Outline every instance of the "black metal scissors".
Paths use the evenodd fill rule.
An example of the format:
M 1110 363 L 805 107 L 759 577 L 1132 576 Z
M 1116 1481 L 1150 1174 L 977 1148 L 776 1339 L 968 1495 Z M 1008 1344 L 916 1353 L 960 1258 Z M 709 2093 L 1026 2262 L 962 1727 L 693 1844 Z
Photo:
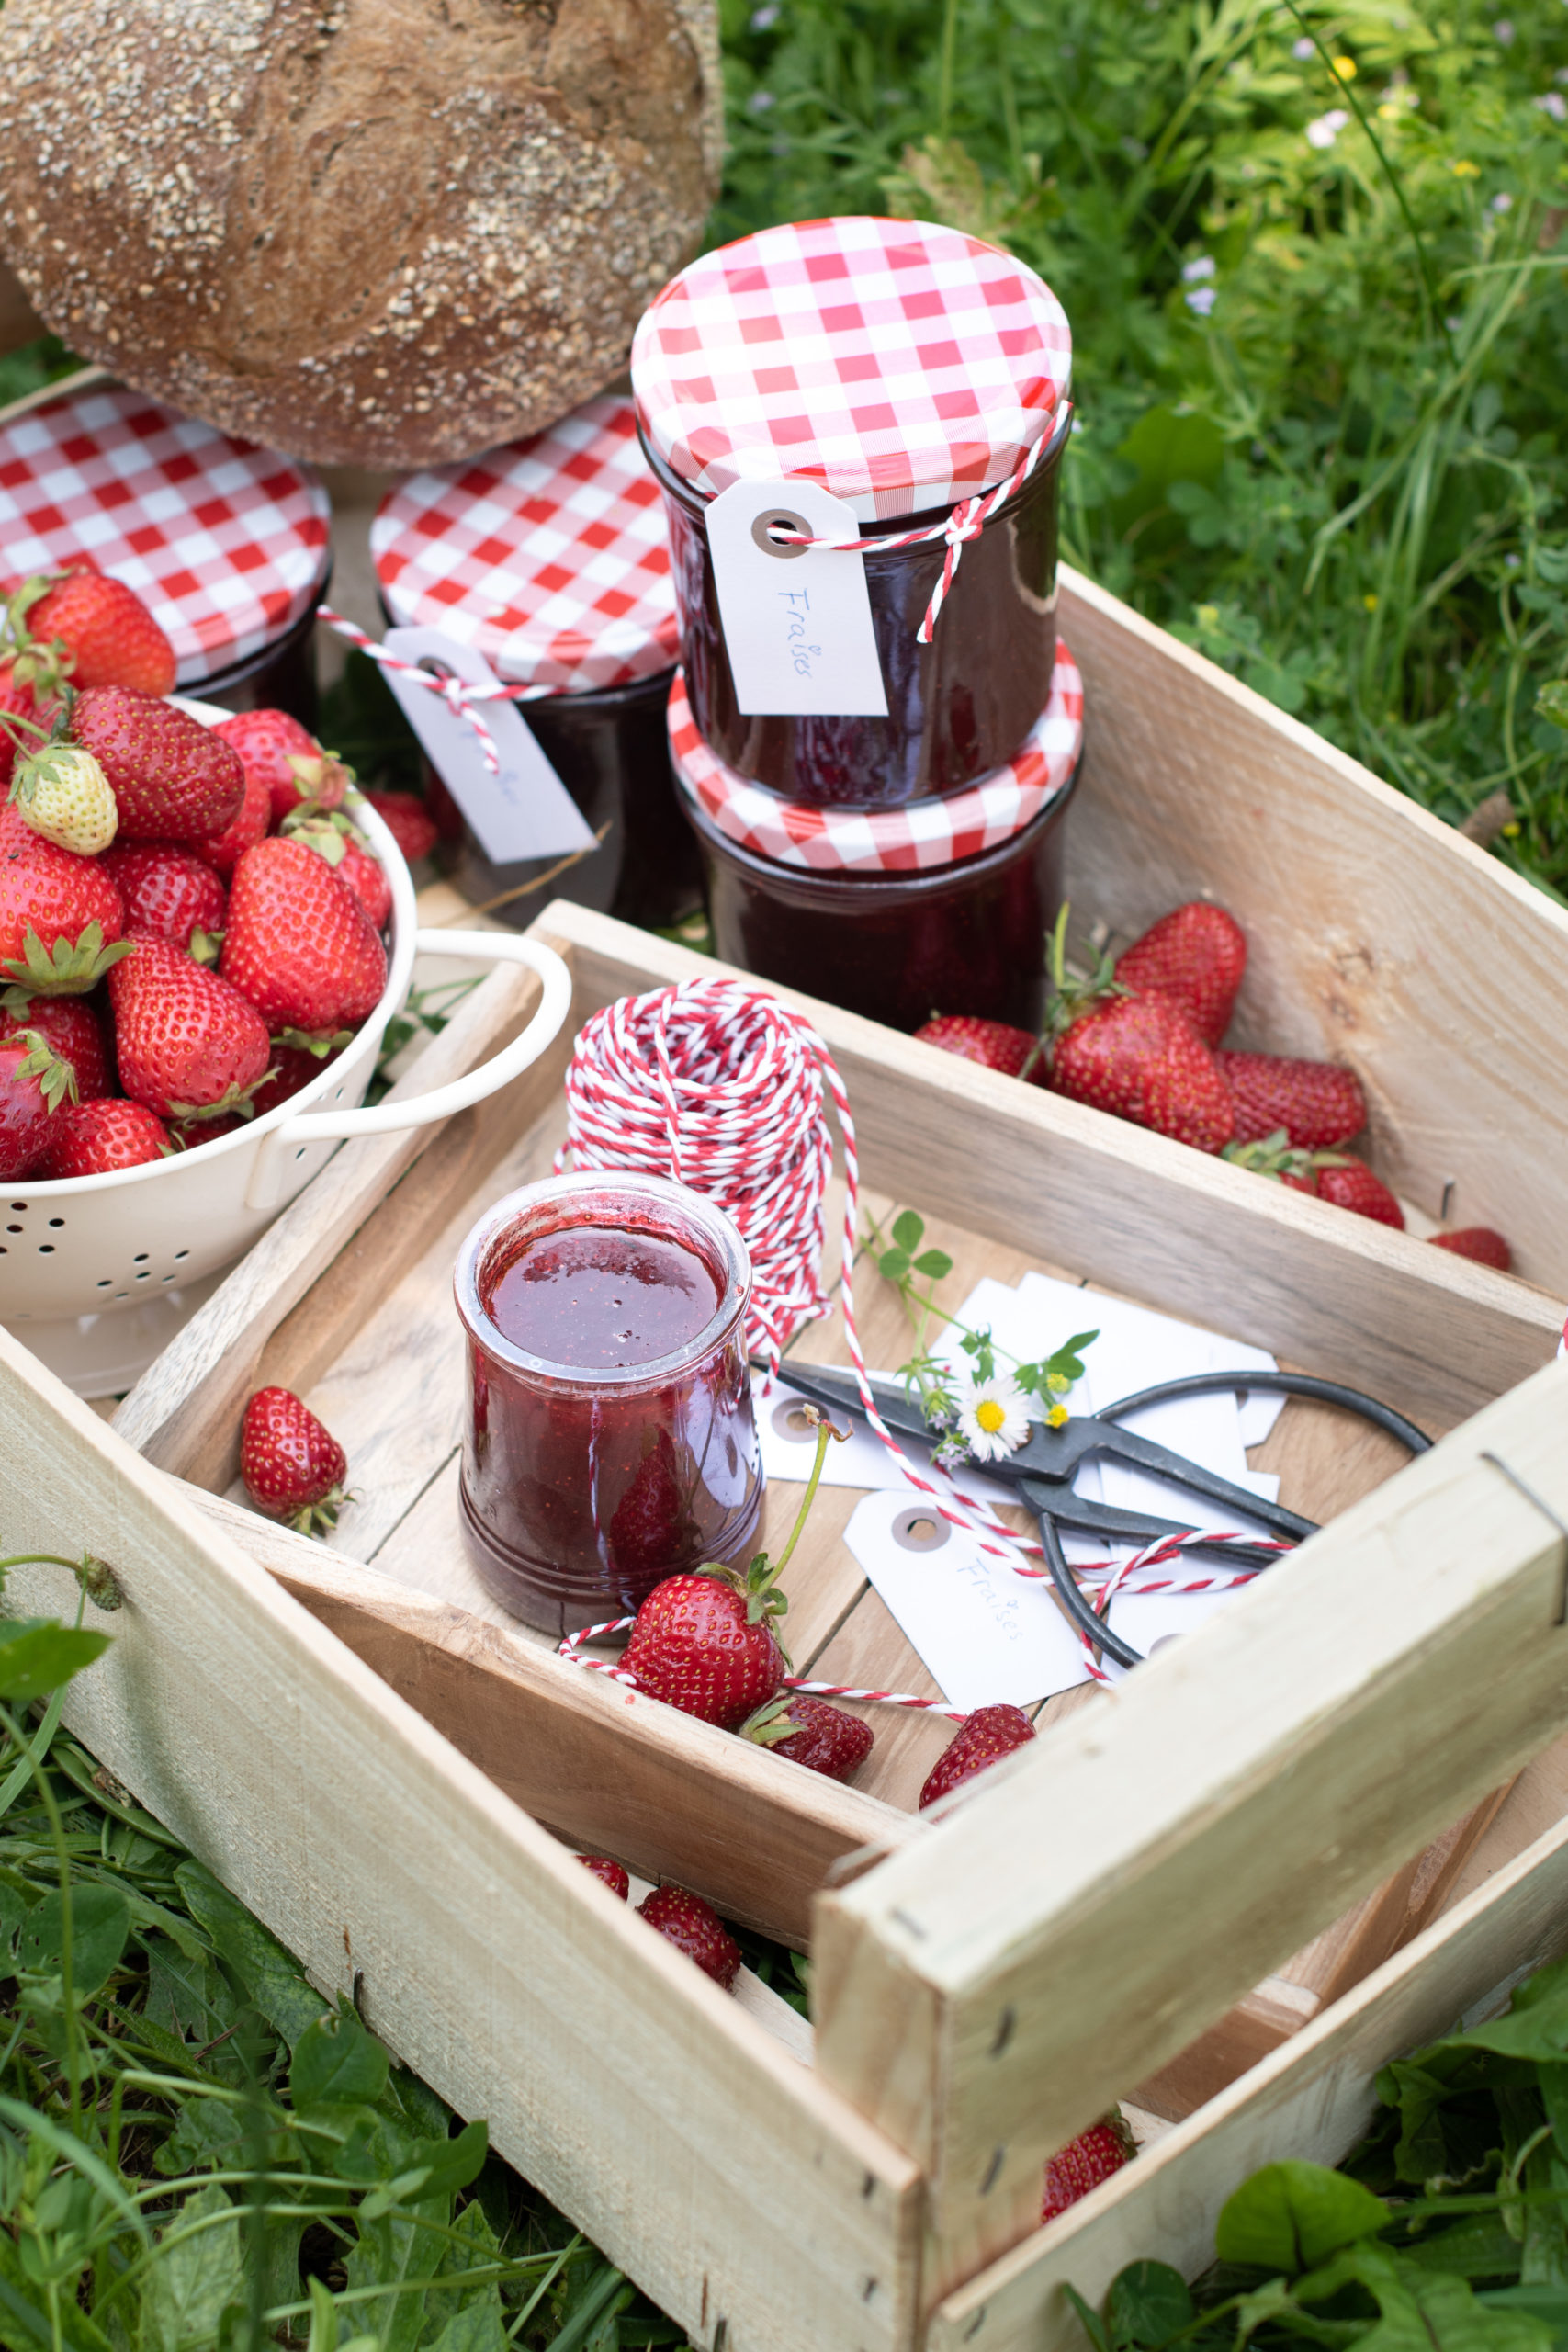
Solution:
M 1036 1515 L 1047 1568 L 1070 1619 L 1101 1649 L 1125 1667 L 1142 1663 L 1142 1655 L 1112 1632 L 1086 1598 L 1066 1562 L 1059 1529 L 1144 1544 L 1162 1536 L 1193 1535 L 1181 1522 L 1091 1501 L 1072 1492 L 1072 1481 L 1081 1464 L 1095 1455 L 1108 1455 L 1231 1510 L 1295 1543 L 1316 1532 L 1316 1522 L 1229 1482 L 1171 1449 L 1118 1425 L 1123 1418 L 1157 1404 L 1200 1395 L 1252 1392 L 1314 1398 L 1348 1409 L 1392 1435 L 1414 1454 L 1428 1450 L 1432 1440 L 1393 1408 L 1342 1384 L 1302 1374 L 1232 1370 L 1195 1374 L 1156 1385 L 1087 1416 L 1071 1416 L 1058 1428 L 1033 1421 L 1026 1442 L 999 1460 L 974 1464 L 977 1473 L 1018 1487 L 1019 1500 Z M 830 1409 L 863 1415 L 864 1408 L 853 1372 L 784 1360 L 782 1378 L 811 1401 Z M 927 1419 L 919 1400 L 902 1386 L 872 1381 L 870 1389 L 881 1417 L 893 1433 L 930 1445 L 942 1435 Z M 1215 1551 L 1242 1565 L 1265 1567 L 1280 1555 L 1276 1551 L 1197 1535 L 1187 1548 Z

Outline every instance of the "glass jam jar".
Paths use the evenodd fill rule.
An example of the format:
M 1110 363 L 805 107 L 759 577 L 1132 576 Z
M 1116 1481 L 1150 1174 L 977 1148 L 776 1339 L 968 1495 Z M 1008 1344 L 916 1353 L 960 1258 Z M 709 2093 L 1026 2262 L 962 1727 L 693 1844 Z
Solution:
M 701 733 L 728 767 L 797 805 L 876 810 L 959 790 L 1009 761 L 1027 736 L 1048 695 L 1055 658 L 1058 471 L 1069 418 L 1070 330 L 1055 297 L 1023 263 L 960 232 L 917 221 L 850 217 L 772 227 L 692 262 L 656 296 L 633 338 L 632 379 L 643 443 L 666 502 L 688 690 Z M 776 481 L 785 507 L 790 480 L 810 481 L 841 499 L 860 523 L 865 577 L 887 707 L 886 717 L 742 714 L 720 622 L 705 512 L 712 500 L 739 481 Z M 963 547 L 929 646 L 917 637 L 949 550 L 940 534 L 907 548 L 890 544 L 910 529 L 942 526 L 961 501 L 1011 482 L 1031 458 L 1034 468 Z
M 750 1556 L 764 1494 L 744 1339 L 752 1273 L 744 1243 L 730 1219 L 707 1199 L 671 1181 L 633 1173 L 581 1171 L 529 1184 L 497 1203 L 467 1237 L 457 1264 L 455 1295 L 467 1339 L 468 1408 L 459 1499 L 465 1533 L 485 1588 L 516 1616 L 556 1635 L 634 1611 L 657 1582 L 710 1561 L 730 1566 Z
M 645 925 L 671 926 L 701 904 L 700 867 L 694 845 L 676 807 L 663 712 L 680 642 L 661 498 L 642 458 L 631 401 L 611 395 L 589 402 L 540 435 L 465 463 L 430 469 L 400 482 L 380 503 L 370 541 L 383 607 L 393 624 L 436 628 L 481 652 L 502 681 L 541 690 L 520 711 L 600 843 L 573 856 L 494 863 L 466 824 L 444 863 L 472 906 L 522 929 L 556 896 Z
M 111 385 L 60 394 L 0 428 L 0 571 L 21 579 L 85 556 L 137 593 L 171 641 L 177 662 L 176 692 L 237 709 L 276 706 L 313 728 L 318 711 L 310 632 L 330 576 L 330 501 L 312 470 L 274 451 L 247 445 L 125 387 Z

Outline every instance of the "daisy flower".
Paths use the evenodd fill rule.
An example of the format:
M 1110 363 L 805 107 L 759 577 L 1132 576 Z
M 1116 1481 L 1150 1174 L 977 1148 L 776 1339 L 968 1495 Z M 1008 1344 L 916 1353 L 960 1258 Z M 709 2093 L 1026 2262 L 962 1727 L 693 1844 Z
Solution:
M 1021 1392 L 1010 1378 L 999 1377 L 982 1382 L 964 1384 L 959 1392 L 957 1427 L 973 1458 L 981 1461 L 996 1460 L 1021 1446 L 1029 1434 L 1030 1423 Z

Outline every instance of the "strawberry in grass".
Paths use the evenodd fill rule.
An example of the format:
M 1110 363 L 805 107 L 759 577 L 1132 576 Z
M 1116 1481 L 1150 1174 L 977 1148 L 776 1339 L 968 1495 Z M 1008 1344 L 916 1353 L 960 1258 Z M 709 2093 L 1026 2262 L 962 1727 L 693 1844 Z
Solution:
M 1122 2169 L 1137 2154 L 1131 2132 L 1121 2114 L 1114 2109 L 1048 2161 L 1045 2170 L 1041 2214 L 1042 2224 L 1051 2221 Z
M 374 1010 L 387 983 L 387 959 L 380 937 L 359 900 L 322 858 L 299 842 L 270 837 L 243 853 L 233 873 L 220 972 L 250 999 L 273 1028 L 326 1036 L 357 1026 Z
M 78 1102 L 84 1102 L 114 1093 L 107 1046 L 96 1002 L 78 996 L 49 996 L 34 994 L 17 984 L 0 992 L 0 1038 L 9 1038 L 31 1028 L 42 1035 L 54 1054 L 73 1069 Z
M 1043 1040 L 1028 1031 L 997 1021 L 964 1015 L 936 1015 L 914 1034 L 918 1039 L 966 1060 L 1044 1087 L 1050 1082 Z
M 1308 1149 L 1334 1147 L 1349 1141 L 1365 1128 L 1368 1114 L 1364 1093 L 1354 1073 L 1337 1065 L 1272 1055 L 1220 1051 L 1213 1057 L 1231 1094 L 1235 1114 L 1235 1142 L 1262 1140 L 1282 1129 L 1292 1146 Z
M 108 850 L 102 862 L 119 889 L 125 908 L 126 936 L 161 939 L 195 956 L 199 962 L 216 963 L 226 915 L 227 893 L 215 869 L 192 849 L 176 842 L 134 842 Z
M 86 559 L 76 559 L 51 580 L 39 582 L 43 593 L 25 609 L 25 627 L 36 645 L 62 645 L 72 683 L 80 689 L 116 684 L 161 697 L 174 692 L 177 662 L 170 641 L 148 608 L 128 585 L 101 572 Z
M 36 1172 L 47 1148 L 51 1115 L 58 1107 L 74 1098 L 74 1080 L 69 1067 L 55 1057 L 39 1033 L 28 1030 L 0 1044 L 0 1179 L 15 1180 Z
M 325 811 L 339 807 L 352 779 L 351 772 L 287 712 L 265 708 L 240 713 L 220 723 L 214 730 L 240 755 L 248 775 L 265 782 L 270 804 L 269 824 L 276 826 L 306 801 Z
M 1160 993 L 1176 1000 L 1207 1045 L 1217 1047 L 1227 1028 L 1247 963 L 1247 941 L 1239 926 L 1225 910 L 1201 900 L 1181 905 L 1158 921 L 1116 961 L 1115 980 L 1134 994 Z
M 686 1890 L 671 1885 L 663 1885 L 652 1891 L 637 1907 L 638 1915 L 680 1950 L 720 1986 L 728 1991 L 741 1965 L 741 1951 L 716 1912 L 703 1899 Z
M 260 1510 L 309 1535 L 331 1530 L 345 1499 L 346 1459 L 341 1445 L 293 1392 L 277 1385 L 255 1391 L 245 1407 L 241 1431 L 241 1471 L 247 1490 Z
M 1104 959 L 1088 982 L 1068 981 L 1065 966 L 1066 908 L 1064 904 L 1052 942 L 1052 969 L 1056 993 L 1050 1018 L 1054 1034 L 1049 1084 L 1058 1092 L 1208 1152 L 1217 1152 L 1231 1140 L 1235 1120 L 1231 1097 L 1211 1049 L 1174 996 L 1163 993 L 1130 994 Z
M 1015 1705 L 1000 1703 L 974 1710 L 926 1779 L 919 1798 L 919 1808 L 923 1810 L 1037 1736 L 1028 1717 Z
M 74 1178 L 114 1172 L 163 1159 L 175 1148 L 167 1127 L 151 1110 L 133 1101 L 116 1098 L 87 1101 L 75 1105 L 62 1104 L 51 1120 L 40 1172 L 49 1180 Z
M 129 956 L 111 972 L 109 985 L 120 1080 L 127 1093 L 166 1120 L 212 1119 L 235 1112 L 246 1116 L 254 1090 L 271 1067 L 271 1041 L 259 1013 L 240 991 L 166 942 L 144 939 L 132 943 Z
M 92 689 L 78 695 L 71 718 L 72 739 L 97 760 L 115 796 L 121 838 L 200 842 L 221 834 L 239 813 L 244 798 L 244 772 L 238 755 L 220 736 L 170 703 L 118 685 Z

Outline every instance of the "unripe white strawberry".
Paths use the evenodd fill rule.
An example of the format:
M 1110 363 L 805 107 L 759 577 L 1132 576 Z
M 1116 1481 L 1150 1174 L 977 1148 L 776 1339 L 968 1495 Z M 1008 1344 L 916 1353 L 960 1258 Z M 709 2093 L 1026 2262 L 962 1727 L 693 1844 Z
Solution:
M 66 743 L 51 742 L 17 761 L 10 796 L 26 823 L 37 833 L 77 855 L 96 856 L 115 841 L 118 820 L 117 801 L 101 764 L 92 753 Z

